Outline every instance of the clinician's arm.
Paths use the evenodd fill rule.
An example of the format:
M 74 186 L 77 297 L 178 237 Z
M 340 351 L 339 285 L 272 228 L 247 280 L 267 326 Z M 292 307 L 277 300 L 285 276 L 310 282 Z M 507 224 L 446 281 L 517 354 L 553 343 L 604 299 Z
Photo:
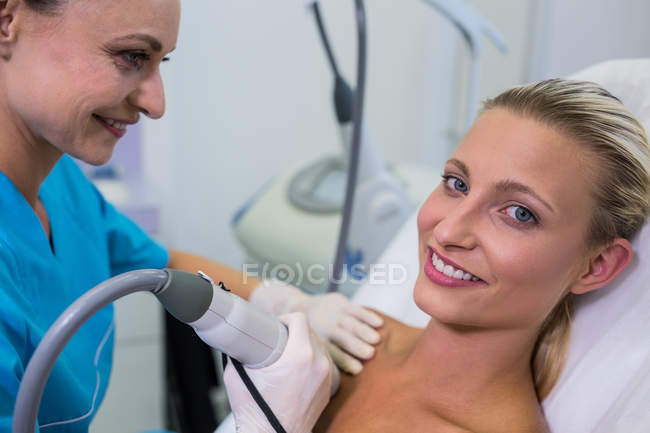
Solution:
M 174 249 L 169 250 L 169 261 L 167 267 L 195 274 L 200 270 L 212 278 L 216 284 L 221 281 L 235 294 L 249 301 L 252 292 L 263 282 L 261 280 L 244 274 L 237 270 L 209 259 L 189 253 Z
M 340 294 L 334 293 L 319 295 L 308 295 L 293 286 L 274 280 L 266 280 L 262 281 L 224 265 L 196 255 L 172 249 L 169 253 L 168 267 L 192 273 L 202 270 L 216 282 L 222 281 L 232 292 L 256 305 L 260 308 L 277 316 L 294 312 L 301 312 L 306 315 L 311 326 L 322 339 L 328 342 L 328 349 L 335 363 L 344 371 L 351 374 L 357 374 L 364 368 L 360 360 L 369 360 L 374 356 L 375 350 L 373 345 L 379 343 L 381 335 L 374 329 L 383 325 L 383 319 L 376 314 L 354 303 Z

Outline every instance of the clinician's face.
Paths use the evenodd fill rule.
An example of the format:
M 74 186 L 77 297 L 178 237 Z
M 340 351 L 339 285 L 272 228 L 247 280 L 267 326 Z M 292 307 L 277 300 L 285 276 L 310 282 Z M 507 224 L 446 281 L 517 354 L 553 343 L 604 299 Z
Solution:
M 16 121 L 22 134 L 34 143 L 48 143 L 65 152 L 93 164 L 101 164 L 109 159 L 116 143 L 123 134 L 124 126 L 115 123 L 136 123 L 141 113 L 153 118 L 161 118 L 166 107 L 159 67 L 162 60 L 176 45 L 180 16 L 180 0 L 96 0 L 90 1 L 70 0 L 60 16 L 51 17 L 35 13 L 22 6 L 19 13 L 17 38 L 10 60 L 5 63 L 4 75 L 7 85 L 9 111 Z
M 418 216 L 419 248 L 421 267 L 414 293 L 415 302 L 424 311 L 443 323 L 494 328 L 537 327 L 576 280 L 585 267 L 585 238 L 593 204 L 590 192 L 589 160 L 576 143 L 551 128 L 503 109 L 493 109 L 481 115 L 445 166 L 443 180 L 424 204 Z

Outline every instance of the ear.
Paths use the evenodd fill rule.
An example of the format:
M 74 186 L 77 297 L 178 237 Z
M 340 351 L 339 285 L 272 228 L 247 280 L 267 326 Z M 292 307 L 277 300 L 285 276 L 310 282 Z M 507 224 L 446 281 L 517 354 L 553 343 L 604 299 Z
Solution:
M 20 1 L 18 0 L 0 0 L 0 57 L 5 58 L 9 58 L 11 45 L 16 41 L 16 14 Z
M 574 285 L 570 288 L 570 292 L 577 294 L 583 294 L 595 290 L 604 286 L 614 279 L 617 275 L 627 267 L 632 260 L 634 254 L 631 244 L 626 239 L 618 238 L 611 243 L 596 252 L 589 262 L 587 270 L 581 275 Z

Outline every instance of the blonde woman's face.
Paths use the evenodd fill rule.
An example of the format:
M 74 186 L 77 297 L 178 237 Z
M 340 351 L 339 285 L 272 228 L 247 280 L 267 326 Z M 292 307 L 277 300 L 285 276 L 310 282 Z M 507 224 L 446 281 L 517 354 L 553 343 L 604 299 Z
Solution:
M 168 53 L 176 46 L 180 16 L 180 0 L 70 0 L 60 15 L 52 17 L 36 13 L 23 6 L 16 13 L 16 38 L 9 61 L 2 65 L 2 76 L 5 83 L 7 109 L 22 135 L 32 142 L 45 142 L 88 162 L 96 164 L 106 162 L 123 132 L 123 124 L 137 122 L 141 114 L 154 118 L 160 118 L 165 110 L 165 100 L 159 66 Z
M 537 327 L 582 273 L 586 264 L 584 255 L 585 237 L 593 206 L 586 158 L 576 143 L 554 130 L 537 122 L 501 109 L 493 109 L 481 115 L 445 166 L 442 181 L 423 205 L 418 216 L 420 271 L 414 293 L 415 301 L 421 309 L 442 322 L 470 326 L 493 327 Z

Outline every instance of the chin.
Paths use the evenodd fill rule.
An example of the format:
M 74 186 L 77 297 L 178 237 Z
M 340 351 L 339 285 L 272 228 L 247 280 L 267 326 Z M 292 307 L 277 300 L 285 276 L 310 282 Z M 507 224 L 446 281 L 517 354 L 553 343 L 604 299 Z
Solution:
M 109 162 L 111 158 L 112 154 L 110 154 L 106 156 L 99 156 L 87 159 L 85 159 L 79 158 L 81 159 L 85 162 L 91 165 L 96 166 L 100 166 L 105 164 Z
M 72 156 L 86 163 L 94 166 L 98 166 L 103 165 L 110 161 L 114 150 L 115 145 L 114 143 L 110 145 L 103 144 L 100 149 L 94 148 L 87 148 L 77 152 L 68 152 L 70 156 Z
M 416 282 L 414 289 L 413 296 L 415 304 L 424 312 L 437 322 L 449 325 L 468 326 L 474 325 L 473 321 L 461 298 L 451 299 L 436 289 L 434 285 L 430 283 L 426 276 L 420 274 Z

